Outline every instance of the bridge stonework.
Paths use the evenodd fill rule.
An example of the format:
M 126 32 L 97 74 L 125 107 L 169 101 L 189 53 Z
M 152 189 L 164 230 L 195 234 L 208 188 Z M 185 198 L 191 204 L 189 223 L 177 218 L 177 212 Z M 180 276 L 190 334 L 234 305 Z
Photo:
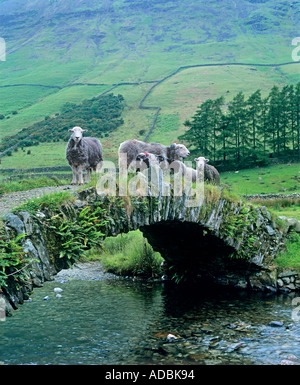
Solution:
M 217 187 L 205 186 L 204 200 L 197 207 L 189 207 L 186 203 L 189 199 L 188 195 L 176 196 L 152 196 L 139 197 L 127 196 L 123 197 L 98 195 L 96 188 L 90 188 L 77 193 L 77 200 L 67 206 L 63 205 L 61 211 L 65 217 L 76 220 L 76 216 L 85 206 L 104 208 L 106 222 L 104 230 L 105 236 L 113 236 L 133 230 L 140 229 L 154 249 L 160 252 L 164 259 L 165 272 L 170 278 L 175 277 L 179 280 L 183 277 L 188 280 L 201 280 L 245 289 L 277 291 L 283 272 L 277 270 L 273 260 L 284 244 L 284 229 L 280 229 L 276 219 L 263 207 L 255 207 L 231 196 L 227 191 Z M 24 211 L 7 214 L 2 221 L 9 234 L 16 235 L 26 233 L 26 237 L 21 240 L 29 255 L 36 260 L 28 269 L 33 286 L 42 286 L 44 281 L 51 280 L 56 273 L 65 267 L 59 255 L 59 245 L 55 245 L 57 249 L 57 255 L 53 255 L 53 230 L 44 226 L 54 213 L 47 209 L 34 214 Z M 5 289 L 5 295 L 0 294 L 6 301 L 7 309 L 16 308 L 25 298 L 27 289 L 13 285 Z M 299 290 L 300 286 L 293 289 Z
M 109 197 L 103 198 L 103 202 L 110 220 L 107 229 L 107 235 L 115 235 L 139 228 L 155 250 L 160 252 L 165 260 L 166 275 L 170 277 L 174 276 L 192 279 L 196 276 L 222 284 L 258 290 L 267 289 L 277 291 L 277 273 L 274 263 L 274 259 L 283 246 L 283 230 L 278 226 L 277 221 L 265 207 L 256 207 L 237 198 L 233 198 L 226 190 L 212 186 L 206 186 L 203 200 L 197 207 L 189 207 L 185 204 L 189 199 L 188 195 L 152 197 L 154 196 L 116 198 L 119 203 L 113 205 Z

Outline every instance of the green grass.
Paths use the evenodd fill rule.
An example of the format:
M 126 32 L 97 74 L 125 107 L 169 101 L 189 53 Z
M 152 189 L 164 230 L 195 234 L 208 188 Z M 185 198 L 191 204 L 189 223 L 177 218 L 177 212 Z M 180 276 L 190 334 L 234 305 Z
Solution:
M 67 102 L 78 104 L 84 100 L 97 96 L 109 88 L 109 86 L 75 86 L 71 87 L 68 87 L 61 90 L 35 87 L 21 87 L 0 89 L 0 106 L 7 104 L 7 97 L 16 97 L 16 104 L 12 101 L 9 107 L 5 107 L 6 109 L 19 111 L 17 115 L 10 115 L 9 119 L 0 120 L 0 140 L 6 136 L 15 134 L 23 128 L 29 126 L 34 123 L 39 121 L 44 120 L 45 116 L 52 116 L 56 113 L 60 112 L 62 106 Z M 40 97 L 34 103 L 32 98 L 36 98 L 35 94 Z M 27 92 L 31 88 L 31 94 L 28 100 Z M 8 91 L 10 95 L 6 95 Z
M 184 70 L 162 83 L 154 89 L 145 102 L 146 106 L 162 106 L 155 128 L 148 141 L 159 142 L 167 145 L 174 141 L 178 141 L 178 137 L 185 132 L 184 121 L 191 118 L 200 104 L 208 98 L 213 98 L 224 95 L 227 101 L 239 91 L 243 90 L 248 95 L 260 87 L 266 95 L 274 84 L 281 86 L 290 82 L 294 78 L 300 80 L 300 75 L 295 73 L 294 65 L 282 67 L 285 77 L 273 68 L 232 66 L 199 68 L 192 68 Z M 126 85 L 120 86 L 113 90 L 114 95 L 121 94 L 125 97 L 126 106 L 122 116 L 124 124 L 110 135 L 108 139 L 104 138 L 102 142 L 106 159 L 116 161 L 119 144 L 129 138 L 136 138 L 142 140 L 151 126 L 155 115 L 155 110 L 142 110 L 138 108 L 141 100 L 153 84 L 142 84 L 140 85 Z M 23 109 L 16 115 L 10 115 L 9 119 L 0 120 L 0 139 L 9 133 L 14 133 L 33 122 L 43 120 L 46 115 L 53 115 L 60 110 L 65 102 L 79 103 L 83 100 L 98 95 L 110 86 L 75 86 L 56 91 L 38 100 L 38 102 Z M 49 147 L 42 145 L 36 147 L 33 151 L 37 156 L 35 160 L 36 167 L 43 166 L 47 163 L 53 165 L 65 165 L 64 154 L 64 144 L 59 143 L 54 151 Z M 6 156 L 2 160 L 1 168 L 5 167 L 18 168 L 27 167 L 27 162 L 23 163 L 21 157 L 15 156 L 10 159 Z M 246 79 L 247 90 L 242 79 Z
M 152 91 L 145 103 L 146 106 L 161 106 L 160 117 L 174 115 L 178 116 L 177 120 L 173 125 L 172 135 L 166 135 L 164 131 L 164 124 L 160 128 L 158 124 L 149 139 L 149 141 L 158 141 L 159 139 L 167 143 L 181 135 L 185 131 L 184 122 L 195 114 L 198 106 L 206 100 L 210 98 L 214 99 L 221 96 L 225 97 L 226 102 L 229 102 L 234 95 L 241 91 L 247 96 L 249 96 L 258 89 L 262 89 L 262 95 L 266 96 L 271 88 L 275 84 L 281 87 L 286 84 L 290 84 L 291 81 L 300 82 L 299 68 L 296 70 L 293 65 L 280 67 L 280 71 L 273 68 L 249 66 L 200 67 L 185 69 L 163 82 Z
M 229 186 L 232 191 L 242 195 L 253 194 L 284 193 L 283 194 L 300 192 L 300 186 L 299 182 L 300 178 L 300 163 L 292 163 L 291 165 L 285 164 L 273 165 L 266 167 L 257 167 L 259 168 L 241 170 L 237 173 L 233 171 L 221 173 L 221 182 Z
M 300 198 L 291 198 L 288 197 L 284 198 L 279 198 L 273 199 L 275 198 L 265 199 L 259 198 L 251 200 L 251 203 L 255 205 L 262 206 L 266 206 L 268 210 L 269 210 L 275 214 L 276 216 L 280 216 L 293 217 L 300 220 Z
M 55 209 L 62 205 L 67 205 L 74 202 L 76 199 L 74 195 L 68 192 L 62 191 L 64 192 L 57 192 L 48 194 L 41 197 L 28 200 L 27 202 L 15 208 L 12 212 L 24 211 L 28 211 L 32 213 L 35 213 L 40 210 L 47 209 L 45 208 L 51 209 Z
M 40 0 L 41 9 L 47 9 L 45 16 L 49 23 L 39 19 L 39 11 L 22 3 L 18 3 L 19 23 L 10 24 L 10 18 L 4 19 L 0 29 L 0 36 L 10 35 L 8 60 L 0 63 L 0 85 L 28 83 L 66 87 L 60 90 L 41 87 L 0 88 L 0 112 L 11 117 L 0 121 L 0 139 L 59 111 L 64 102 L 78 102 L 98 95 L 118 82 L 135 82 L 159 80 L 175 71 L 181 66 L 210 63 L 238 62 L 261 63 L 277 63 L 291 61 L 291 40 L 299 25 L 298 4 L 294 2 L 293 7 L 288 7 L 282 2 L 271 0 L 265 3 L 242 0 L 233 4 L 231 0 L 203 2 L 174 0 L 169 2 L 155 2 L 149 7 L 144 2 L 115 0 L 111 7 L 101 2 L 91 6 L 91 15 L 82 14 L 83 9 L 68 0 L 63 4 L 56 4 L 55 9 L 44 0 Z M 185 129 L 182 122 L 194 115 L 199 104 L 208 98 L 224 95 L 228 100 L 240 90 L 247 94 L 259 88 L 266 93 L 273 84 L 282 85 L 300 81 L 299 64 L 277 68 L 247 67 L 234 66 L 185 69 L 158 85 L 146 101 L 145 106 L 162 106 L 155 130 L 148 141 L 159 141 L 165 144 L 176 141 Z M 144 138 L 140 131 L 147 131 L 151 126 L 155 111 L 138 109 L 139 102 L 152 84 L 137 85 L 117 87 L 113 92 L 123 94 L 127 102 L 127 108 L 124 115 L 125 124 L 105 141 L 107 159 L 116 159 L 118 144 L 129 137 Z M 100 83 L 104 86 L 67 86 L 75 82 Z M 264 22 L 259 21 L 261 16 L 266 17 Z M 35 10 L 34 17 L 30 10 Z M 22 29 L 16 28 L 21 23 Z M 19 114 L 11 115 L 16 110 Z
M 152 248 L 139 230 L 136 231 L 132 231 L 126 234 L 120 234 L 116 237 L 107 237 L 104 241 L 100 250 L 93 250 L 87 253 L 87 259 L 100 260 L 106 271 L 119 275 L 126 276 L 134 276 L 155 277 L 161 275 L 161 270 L 160 265 L 163 260 L 159 253 L 154 252 Z
M 300 221 L 300 210 L 299 206 L 294 206 L 294 204 L 291 208 L 287 209 L 277 209 L 279 210 L 273 209 L 273 212 L 278 216 L 283 216 L 295 218 Z
M 8 181 L 4 181 L 4 182 L 0 180 L 0 194 L 5 194 L 9 193 L 22 191 L 26 191 L 37 188 L 52 186 L 60 186 L 70 183 L 68 181 L 54 177 L 50 178 L 46 177 L 30 178 L 26 177 L 26 178 L 19 180 Z
M 1 158 L 1 168 L 8 168 L 23 169 L 39 167 L 63 166 L 67 166 L 68 164 L 65 158 L 65 154 L 67 143 L 65 142 L 56 142 L 54 143 L 42 143 L 37 146 L 28 147 L 24 148 L 24 151 L 20 149 L 17 152 L 13 151 L 11 156 L 8 156 Z M 30 154 L 27 152 L 30 151 Z
M 277 256 L 275 260 L 275 262 L 279 268 L 283 269 L 287 269 L 290 268 L 295 269 L 300 272 L 300 235 L 296 233 L 292 233 L 289 235 L 289 239 L 286 243 L 286 251 Z

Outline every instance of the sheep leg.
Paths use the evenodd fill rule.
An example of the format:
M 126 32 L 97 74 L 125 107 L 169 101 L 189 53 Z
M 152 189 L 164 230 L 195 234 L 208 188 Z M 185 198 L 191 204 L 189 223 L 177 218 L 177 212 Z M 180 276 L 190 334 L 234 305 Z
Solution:
M 74 185 L 76 184 L 77 178 L 77 168 L 76 166 L 72 166 L 73 179 L 72 180 L 71 184 Z
M 86 174 L 85 183 L 89 183 L 91 179 L 91 168 L 87 168 L 86 170 Z
M 78 166 L 78 184 L 82 185 L 84 183 L 83 178 L 83 166 Z

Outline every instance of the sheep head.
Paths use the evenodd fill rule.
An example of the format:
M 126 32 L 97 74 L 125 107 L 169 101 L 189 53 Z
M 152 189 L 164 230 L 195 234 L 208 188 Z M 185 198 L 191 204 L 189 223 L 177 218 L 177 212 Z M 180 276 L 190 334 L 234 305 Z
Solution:
M 139 153 L 136 157 L 137 164 L 138 166 L 138 170 L 142 169 L 142 170 L 149 167 L 150 166 L 150 162 L 149 155 L 147 152 L 141 152 L 143 153 Z
M 173 153 L 174 150 L 174 160 L 182 160 L 182 159 L 187 157 L 190 156 L 190 152 L 189 151 L 183 144 L 178 144 L 174 143 L 170 145 L 170 149 L 171 149 Z
M 88 130 L 85 130 L 78 126 L 76 126 L 71 129 L 67 130 L 70 132 L 72 132 L 71 138 L 73 139 L 76 144 L 77 144 L 81 141 L 83 132 L 85 132 Z
M 200 164 L 204 164 L 209 162 L 209 159 L 207 159 L 204 157 L 197 157 L 199 158 L 195 158 L 194 161 L 196 162 L 196 166 L 198 166 Z

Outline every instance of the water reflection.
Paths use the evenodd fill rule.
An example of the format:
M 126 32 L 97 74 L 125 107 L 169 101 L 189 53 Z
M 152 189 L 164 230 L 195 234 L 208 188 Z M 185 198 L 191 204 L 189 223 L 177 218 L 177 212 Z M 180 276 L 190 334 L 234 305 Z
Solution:
M 300 324 L 292 320 L 292 299 L 297 294 L 285 295 L 278 295 L 262 293 L 251 293 L 195 286 L 180 288 L 173 285 L 158 283 L 144 283 L 118 279 L 104 279 L 93 281 L 73 280 L 60 285 L 63 289 L 62 298 L 56 298 L 53 288 L 57 286 L 57 282 L 47 282 L 43 288 L 35 289 L 32 298 L 32 302 L 24 303 L 15 314 L 0 325 L 0 360 L 7 364 L 198 364 L 277 364 L 290 354 L 300 357 Z M 170 343 L 166 340 L 169 333 L 175 337 Z M 50 297 L 49 301 L 42 300 L 46 295 Z M 273 320 L 277 326 L 268 326 Z

